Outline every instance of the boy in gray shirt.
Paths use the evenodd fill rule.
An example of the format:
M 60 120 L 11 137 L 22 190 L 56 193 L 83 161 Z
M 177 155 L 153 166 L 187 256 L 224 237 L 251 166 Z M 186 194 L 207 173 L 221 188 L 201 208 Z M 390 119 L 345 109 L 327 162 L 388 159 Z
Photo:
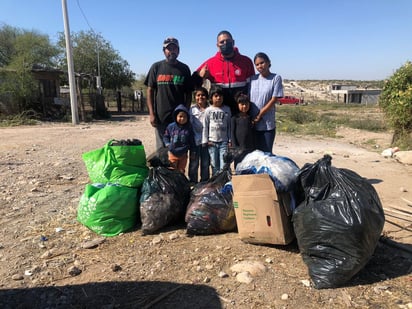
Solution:
M 230 143 L 230 137 L 231 111 L 229 107 L 223 104 L 223 91 L 221 87 L 217 86 L 213 86 L 210 91 L 209 98 L 210 96 L 211 105 L 205 110 L 205 114 L 203 127 L 202 144 L 208 147 L 212 169 L 212 177 L 225 166 L 224 157 L 228 150 L 228 147 Z

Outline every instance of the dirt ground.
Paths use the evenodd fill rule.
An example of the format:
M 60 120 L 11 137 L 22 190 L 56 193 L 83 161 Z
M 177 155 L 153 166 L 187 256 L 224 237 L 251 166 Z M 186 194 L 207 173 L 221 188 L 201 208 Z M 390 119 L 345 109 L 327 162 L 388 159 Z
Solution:
M 277 134 L 274 154 L 290 157 L 301 167 L 306 163 L 313 163 L 327 153 L 332 155 L 332 165 L 353 170 L 370 181 L 377 191 L 385 210 L 386 221 L 382 238 L 370 262 L 343 287 L 317 290 L 311 283 L 307 268 L 301 257 L 296 241 L 287 246 L 255 245 L 242 242 L 236 233 L 188 237 L 184 226 L 172 226 L 154 235 L 143 236 L 139 228 L 121 235 L 104 239 L 77 222 L 76 215 L 79 199 L 89 179 L 81 157 L 82 153 L 102 147 L 109 139 L 141 139 L 148 155 L 154 150 L 154 135 L 146 116 L 122 115 L 107 121 L 76 125 L 43 123 L 35 126 L 1 128 L 0 159 L 0 308 L 7 308 L 351 308 L 412 308 L 412 174 L 412 167 L 381 156 L 381 151 L 389 146 L 390 134 L 376 134 L 342 128 L 335 139 Z M 247 262 L 251 283 L 241 282 L 232 266 Z

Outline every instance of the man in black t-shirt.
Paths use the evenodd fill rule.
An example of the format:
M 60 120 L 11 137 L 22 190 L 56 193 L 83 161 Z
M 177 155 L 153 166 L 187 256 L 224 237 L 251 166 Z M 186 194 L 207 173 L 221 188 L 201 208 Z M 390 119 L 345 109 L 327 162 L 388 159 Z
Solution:
M 175 108 L 180 104 L 184 104 L 188 109 L 191 102 L 192 83 L 191 80 L 191 73 L 189 67 L 185 64 L 177 60 L 180 51 L 179 47 L 179 43 L 176 38 L 170 37 L 163 42 L 163 51 L 165 56 L 165 60 L 159 61 L 153 64 L 149 71 L 144 84 L 147 86 L 147 105 L 150 117 L 150 122 L 152 126 L 156 128 L 156 149 L 164 147 L 163 140 L 163 136 L 167 125 L 174 121 L 172 115 Z

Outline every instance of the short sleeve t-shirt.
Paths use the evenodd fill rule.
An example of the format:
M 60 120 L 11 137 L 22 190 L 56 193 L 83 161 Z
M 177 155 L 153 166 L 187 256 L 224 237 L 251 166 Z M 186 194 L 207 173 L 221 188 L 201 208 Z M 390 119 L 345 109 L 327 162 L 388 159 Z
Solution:
M 186 104 L 186 94 L 190 95 L 192 89 L 190 68 L 186 64 L 179 62 L 172 64 L 164 60 L 154 63 L 151 67 L 149 71 L 144 84 L 154 89 L 154 109 L 157 119 L 162 123 L 170 123 L 174 121 L 172 115 L 175 108 L 180 104 Z

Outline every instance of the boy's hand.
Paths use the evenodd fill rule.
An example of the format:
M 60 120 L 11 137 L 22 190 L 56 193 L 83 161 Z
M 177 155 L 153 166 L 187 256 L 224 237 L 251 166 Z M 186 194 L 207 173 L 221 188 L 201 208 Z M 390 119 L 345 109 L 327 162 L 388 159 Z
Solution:
M 209 72 L 207 64 L 199 71 L 199 76 L 203 78 L 204 79 L 205 79 L 209 77 Z

